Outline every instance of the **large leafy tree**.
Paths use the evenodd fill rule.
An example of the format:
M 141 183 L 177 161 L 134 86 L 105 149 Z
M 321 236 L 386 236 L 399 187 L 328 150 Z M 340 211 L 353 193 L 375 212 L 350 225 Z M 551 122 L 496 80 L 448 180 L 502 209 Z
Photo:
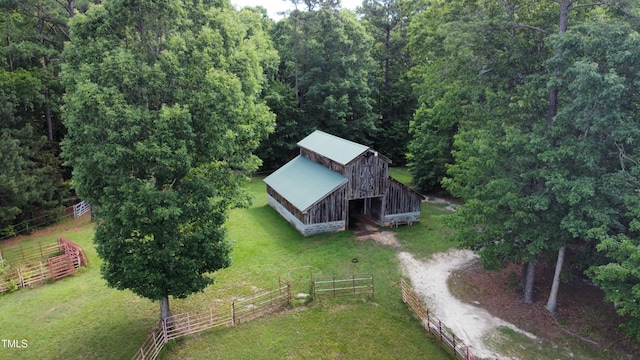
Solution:
M 230 207 L 244 204 L 248 199 L 243 190 L 247 172 L 255 170 L 260 161 L 251 153 L 272 129 L 273 116 L 259 98 L 264 79 L 263 69 L 278 58 L 263 30 L 260 14 L 250 11 L 236 12 L 227 1 L 127 1 L 113 0 L 91 7 L 85 15 L 75 16 L 71 26 L 71 41 L 65 49 L 67 63 L 63 72 L 67 94 L 65 98 L 65 123 L 69 132 L 62 146 L 67 164 L 73 167 L 73 184 L 79 195 L 98 208 L 95 240 L 98 253 L 103 260 L 102 273 L 109 285 L 119 289 L 128 289 L 141 296 L 160 301 L 161 319 L 170 317 L 169 296 L 181 298 L 203 289 L 213 281 L 207 273 L 229 266 L 231 247 L 223 225 Z
M 292 149 L 297 141 L 315 128 L 359 142 L 370 143 L 375 133 L 379 116 L 374 112 L 371 79 L 375 66 L 371 53 L 371 38 L 352 12 L 338 9 L 336 2 L 328 1 L 304 2 L 308 11 L 295 10 L 276 24 L 272 31 L 274 43 L 280 54 L 281 60 L 278 71 L 268 95 L 269 104 L 277 115 L 277 128 L 260 153 L 273 156 L 265 162 L 267 167 L 274 167 L 290 159 Z
M 414 159 L 439 153 L 430 144 L 445 144 L 454 135 L 453 159 L 438 155 L 440 169 L 448 168 L 448 177 L 444 181 L 445 189 L 466 201 L 456 216 L 462 239 L 467 246 L 478 248 L 486 265 L 499 268 L 508 260 L 527 263 L 524 303 L 532 303 L 535 265 L 539 262 L 557 262 L 553 288 L 547 306 L 550 311 L 555 311 L 557 286 L 567 244 L 582 245 L 593 238 L 594 228 L 601 233 L 618 232 L 624 222 L 624 207 L 618 195 L 633 190 L 629 181 L 622 181 L 618 166 L 619 146 L 630 149 L 636 137 L 634 121 L 636 103 L 636 74 L 629 69 L 635 64 L 632 48 L 624 44 L 633 39 L 634 31 L 617 23 L 624 15 L 624 7 L 610 7 L 608 3 L 504 1 L 475 2 L 455 1 L 440 7 L 431 7 L 419 16 L 431 19 L 431 28 L 412 23 L 413 33 L 440 45 L 416 50 L 428 51 L 414 71 L 421 91 L 421 107 L 414 120 L 413 129 L 416 137 L 412 148 Z M 429 173 L 416 161 L 413 169 Z M 437 172 L 428 180 L 437 183 Z
M 547 4 L 521 6 L 519 14 L 514 14 L 516 6 L 510 2 L 443 1 L 434 3 L 420 2 L 414 5 L 409 32 L 409 42 L 413 63 L 410 75 L 418 101 L 418 108 L 410 124 L 412 139 L 409 145 L 408 163 L 416 185 L 424 190 L 439 190 L 442 180 L 446 175 L 446 165 L 453 163 L 453 140 L 458 131 L 461 120 L 468 120 L 473 123 L 481 123 L 503 117 L 503 113 L 508 110 L 504 105 L 516 87 L 523 84 L 527 75 L 538 72 L 541 65 L 539 56 L 546 51 L 542 34 L 517 27 L 513 19 L 536 24 L 545 21 Z

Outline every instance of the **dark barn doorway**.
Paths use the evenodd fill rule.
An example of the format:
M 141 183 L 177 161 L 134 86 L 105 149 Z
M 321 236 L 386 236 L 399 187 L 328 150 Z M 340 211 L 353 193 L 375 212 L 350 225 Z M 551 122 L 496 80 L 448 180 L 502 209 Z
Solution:
M 362 232 L 364 231 L 369 232 L 373 229 L 377 230 L 377 226 L 379 226 L 381 222 L 382 206 L 382 198 L 364 198 L 360 199 L 349 200 L 348 223 L 348 230 L 358 232 Z

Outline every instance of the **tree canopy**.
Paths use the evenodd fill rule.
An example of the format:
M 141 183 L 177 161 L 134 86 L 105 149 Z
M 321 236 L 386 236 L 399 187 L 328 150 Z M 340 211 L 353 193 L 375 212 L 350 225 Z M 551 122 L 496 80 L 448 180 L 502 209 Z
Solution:
M 460 238 L 465 245 L 479 250 L 485 265 L 499 269 L 508 261 L 528 263 L 524 297 L 525 304 L 533 301 L 533 273 L 537 262 L 556 263 L 557 269 L 547 307 L 555 311 L 555 294 L 563 265 L 565 250 L 591 252 L 602 238 L 613 239 L 629 232 L 629 212 L 636 206 L 638 186 L 636 172 L 638 74 L 633 70 L 637 63 L 637 21 L 625 4 L 608 2 L 584 4 L 566 1 L 516 2 L 475 2 L 455 1 L 429 7 L 414 18 L 411 25 L 413 57 L 421 59 L 411 71 L 420 95 L 420 107 L 412 122 L 411 166 L 415 179 L 425 188 L 432 188 L 441 182 L 451 194 L 466 201 L 455 216 Z M 606 268 L 596 268 L 595 273 L 603 274 Z M 613 246 L 600 245 L 603 251 Z
M 111 286 L 161 301 L 161 317 L 169 316 L 168 296 L 183 297 L 212 283 L 211 272 L 229 265 L 230 244 L 223 225 L 230 207 L 247 205 L 250 197 L 244 190 L 246 175 L 260 167 L 272 171 L 294 157 L 298 140 L 317 128 L 373 147 L 399 164 L 407 163 L 415 185 L 423 192 L 444 192 L 465 202 L 451 219 L 462 245 L 478 250 L 486 267 L 498 269 L 510 262 L 523 264 L 524 303 L 534 302 L 535 265 L 555 263 L 554 284 L 546 305 L 554 312 L 559 279 L 587 275 L 615 302 L 620 313 L 632 317 L 626 329 L 640 339 L 640 282 L 637 269 L 640 196 L 638 141 L 640 11 L 635 1 L 506 0 L 364 0 L 356 13 L 342 8 L 337 0 L 289 0 L 296 8 L 276 23 L 262 7 L 234 10 L 229 0 L 56 0 L 1 1 L 0 32 L 3 39 L 0 78 L 0 236 L 15 234 L 22 222 L 45 215 L 53 218 L 74 194 L 91 203 L 97 212 L 96 245 L 104 263 L 102 271 Z
M 248 199 L 242 188 L 248 173 L 256 169 L 261 162 L 251 153 L 273 128 L 273 113 L 258 99 L 264 81 L 263 68 L 278 58 L 263 29 L 260 15 L 250 11 L 236 12 L 226 1 L 213 7 L 204 2 L 185 3 L 178 0 L 164 2 L 140 1 L 135 4 L 114 0 L 90 8 L 85 15 L 77 15 L 71 23 L 71 41 L 65 49 L 64 81 L 66 88 L 64 120 L 69 132 L 63 143 L 64 157 L 73 169 L 73 185 L 79 195 L 98 209 L 95 242 L 103 261 L 102 272 L 109 285 L 121 289 L 129 289 L 141 296 L 160 301 L 162 319 L 169 317 L 168 296 L 183 297 L 203 289 L 213 281 L 208 273 L 229 266 L 231 246 L 223 225 L 230 207 L 245 204 Z

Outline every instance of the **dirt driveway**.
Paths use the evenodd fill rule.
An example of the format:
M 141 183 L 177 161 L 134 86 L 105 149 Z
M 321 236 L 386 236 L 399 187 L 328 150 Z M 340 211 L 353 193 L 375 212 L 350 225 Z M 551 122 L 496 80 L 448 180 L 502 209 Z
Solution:
M 411 253 L 404 251 L 398 242 L 393 232 L 387 231 L 380 231 L 373 225 L 366 225 L 356 231 L 358 240 L 371 239 L 397 249 L 403 272 L 410 278 L 415 290 L 423 299 L 432 312 L 471 348 L 475 357 L 481 359 L 511 359 L 498 353 L 486 345 L 487 340 L 499 335 L 498 328 L 507 327 L 535 340 L 535 336 L 520 329 L 514 325 L 493 316 L 481 307 L 462 302 L 452 295 L 447 284 L 447 280 L 451 272 L 466 266 L 477 259 L 477 255 L 469 250 L 452 249 L 445 253 L 434 254 L 432 258 L 426 261 L 415 258 Z

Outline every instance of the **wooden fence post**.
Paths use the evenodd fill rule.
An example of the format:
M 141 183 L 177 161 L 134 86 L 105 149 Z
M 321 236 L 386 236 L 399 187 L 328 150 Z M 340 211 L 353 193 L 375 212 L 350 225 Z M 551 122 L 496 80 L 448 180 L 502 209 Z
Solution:
M 352 274 L 352 286 L 353 294 L 356 294 L 355 279 L 355 275 Z
M 233 300 L 231 306 L 231 316 L 232 326 L 234 326 L 236 325 L 235 312 L 235 300 Z
M 372 293 L 372 297 L 375 297 L 375 291 L 374 276 L 372 272 L 371 277 L 371 285 Z
M 24 288 L 23 279 L 21 273 L 21 266 L 18 266 L 17 268 L 18 282 L 19 280 L 18 286 L 22 288 L 23 286 Z
M 168 318 L 161 321 L 161 328 L 163 335 L 163 343 L 167 343 L 168 341 L 168 337 L 167 320 Z

